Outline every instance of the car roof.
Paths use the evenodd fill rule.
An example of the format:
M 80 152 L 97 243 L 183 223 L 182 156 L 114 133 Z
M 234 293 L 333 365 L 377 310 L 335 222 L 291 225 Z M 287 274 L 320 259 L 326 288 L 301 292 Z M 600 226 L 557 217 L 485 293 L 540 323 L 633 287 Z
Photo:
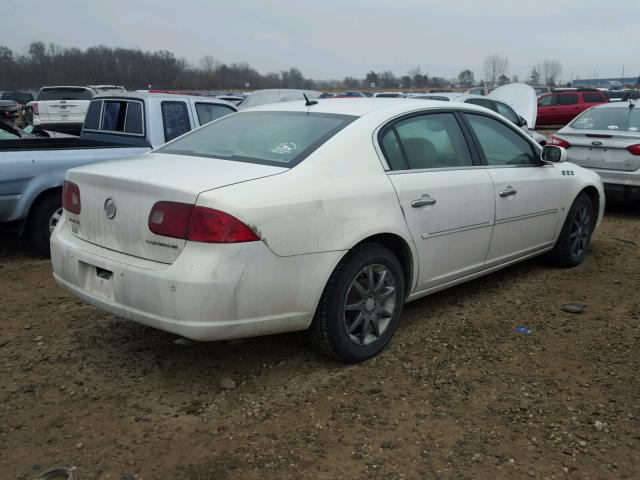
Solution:
M 86 86 L 70 86 L 66 85 L 68 86 L 45 86 L 41 88 L 41 91 L 45 90 L 58 89 L 75 89 L 94 90 L 90 87 Z
M 396 114 L 400 114 L 417 110 L 451 108 L 462 108 L 487 112 L 486 108 L 458 102 L 443 103 L 442 101 L 435 100 L 404 98 L 369 98 L 355 97 L 348 102 L 341 102 L 328 99 L 318 99 L 316 104 L 307 107 L 304 101 L 283 102 L 263 105 L 244 110 L 244 112 L 266 111 L 291 112 L 312 112 L 330 114 L 348 115 L 361 117 L 373 112 L 385 109 Z

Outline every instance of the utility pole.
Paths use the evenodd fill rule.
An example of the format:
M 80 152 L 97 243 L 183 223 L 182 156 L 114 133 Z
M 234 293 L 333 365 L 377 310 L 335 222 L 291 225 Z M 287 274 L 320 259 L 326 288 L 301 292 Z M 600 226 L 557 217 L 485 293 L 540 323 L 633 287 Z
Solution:
M 623 87 L 624 85 L 624 65 L 622 65 L 622 72 L 621 83 Z

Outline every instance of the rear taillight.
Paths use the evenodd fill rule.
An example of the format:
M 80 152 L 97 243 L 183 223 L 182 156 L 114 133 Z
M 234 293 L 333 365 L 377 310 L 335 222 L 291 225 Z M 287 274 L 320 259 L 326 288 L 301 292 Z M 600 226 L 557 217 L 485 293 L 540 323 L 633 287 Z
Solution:
M 155 204 L 150 213 L 148 223 L 149 228 L 154 234 L 198 242 L 213 243 L 236 243 L 258 241 L 259 237 L 246 225 L 236 218 L 224 212 L 204 207 L 175 202 L 162 201 Z
M 628 147 L 627 146 L 627 150 L 633 155 L 636 156 L 640 155 L 640 144 L 635 144 Z
M 35 102 L 31 104 L 31 108 L 34 115 L 39 115 L 39 113 L 38 104 Z
M 63 208 L 71 213 L 80 214 L 81 208 L 80 191 L 78 185 L 74 183 L 69 181 L 65 181 L 63 185 L 62 203 Z
M 570 148 L 571 144 L 565 140 L 561 138 L 554 135 L 552 135 L 549 140 L 548 144 L 553 145 L 560 146 L 566 149 Z

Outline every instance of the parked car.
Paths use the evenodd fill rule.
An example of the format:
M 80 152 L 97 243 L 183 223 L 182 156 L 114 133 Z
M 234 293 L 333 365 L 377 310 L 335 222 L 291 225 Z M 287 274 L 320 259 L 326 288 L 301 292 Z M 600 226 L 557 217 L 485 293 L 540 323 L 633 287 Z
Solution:
M 337 93 L 332 97 L 335 98 L 366 98 L 366 96 L 364 93 L 357 91 L 347 91 L 343 92 Z
M 473 87 L 469 89 L 464 93 L 475 95 L 483 96 L 487 95 L 487 88 L 485 87 Z
M 0 141 L 0 227 L 18 229 L 19 233 L 27 232 L 37 250 L 44 254 L 49 253 L 49 237 L 62 213 L 61 193 L 66 170 L 75 166 L 131 156 L 145 152 L 215 119 L 236 111 L 234 105 L 212 98 L 124 92 L 94 97 L 90 104 L 80 137 L 56 138 L 24 138 Z
M 1 100 L 11 100 L 17 102 L 21 106 L 23 106 L 34 100 L 34 96 L 30 92 L 14 91 L 7 91 L 2 93 L 0 97 Z
M 547 86 L 537 86 L 533 85 L 532 87 L 538 96 L 543 94 L 551 92 L 551 88 Z
M 547 142 L 547 137 L 535 131 L 536 121 L 536 112 L 537 108 L 535 91 L 529 85 L 518 83 L 513 83 L 495 89 L 487 96 L 476 95 L 464 93 L 439 93 L 415 95 L 410 98 L 444 101 L 451 101 L 475 104 L 489 109 L 498 113 L 521 128 L 543 147 Z
M 0 100 L 0 121 L 7 122 L 13 124 L 16 120 L 19 114 L 20 109 L 20 105 L 16 102 L 12 100 Z
M 610 90 L 605 92 L 609 102 L 614 102 L 634 100 L 640 99 L 640 92 L 636 90 L 630 89 L 623 90 Z
M 568 125 L 561 129 L 550 139 L 550 143 L 564 147 L 571 162 L 593 170 L 601 176 L 608 196 L 621 200 L 640 199 L 640 102 L 616 102 L 596 106 L 582 113 Z
M 127 90 L 124 86 L 116 85 L 105 84 L 103 85 L 89 85 L 89 87 L 99 93 L 112 92 L 123 92 Z
M 63 196 L 64 214 L 52 237 L 52 261 L 55 281 L 75 295 L 116 315 L 196 340 L 219 340 L 309 329 L 312 340 L 322 351 L 352 363 L 373 357 L 386 346 L 398 326 L 404 303 L 546 252 L 560 265 L 577 266 L 585 257 L 593 229 L 602 219 L 604 196 L 599 175 L 563 161 L 567 152 L 556 146 L 541 147 L 510 122 L 494 112 L 472 105 L 412 100 L 356 99 L 346 102 L 327 99 L 313 104 L 294 102 L 267 105 L 228 116 L 137 158 L 76 168 L 67 172 Z
M 599 104 L 608 102 L 606 95 L 602 92 L 596 89 L 563 89 L 544 94 L 538 97 L 537 122 L 537 126 L 565 125 L 583 111 L 589 108 Z
M 35 129 L 61 131 L 68 133 L 79 134 L 91 99 L 96 95 L 96 91 L 89 87 L 75 86 L 59 86 L 55 87 L 44 87 L 40 90 L 37 100 L 28 104 L 32 115 L 32 124 Z

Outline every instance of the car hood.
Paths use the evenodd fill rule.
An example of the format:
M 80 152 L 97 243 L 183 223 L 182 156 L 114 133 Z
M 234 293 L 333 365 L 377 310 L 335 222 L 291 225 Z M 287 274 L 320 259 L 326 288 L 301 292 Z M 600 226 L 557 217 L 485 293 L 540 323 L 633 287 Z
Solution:
M 526 120 L 529 128 L 534 130 L 535 126 L 537 113 L 537 96 L 535 90 L 529 85 L 522 83 L 513 83 L 496 88 L 488 96 L 494 99 L 505 103 L 512 107 L 515 112 Z

